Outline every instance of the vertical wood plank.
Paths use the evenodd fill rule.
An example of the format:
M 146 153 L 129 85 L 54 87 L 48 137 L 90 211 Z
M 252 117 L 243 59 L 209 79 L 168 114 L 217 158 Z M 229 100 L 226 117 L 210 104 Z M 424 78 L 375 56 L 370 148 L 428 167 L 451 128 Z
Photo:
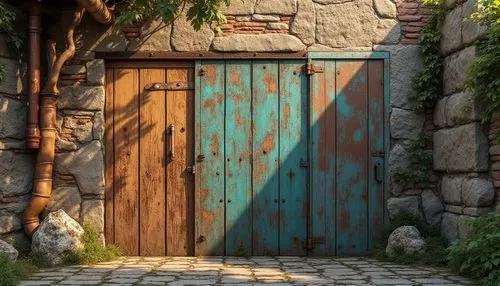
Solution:
M 308 208 L 307 193 L 307 168 L 301 168 L 301 161 L 307 162 L 307 121 L 308 112 L 307 95 L 307 78 L 303 71 L 304 61 L 285 60 L 280 62 L 280 82 L 279 86 L 280 92 L 280 136 L 279 140 L 280 152 L 280 169 L 279 173 L 280 183 L 280 255 L 306 255 L 302 243 L 306 239 L 307 229 Z
M 376 155 L 385 151 L 384 132 L 384 68 L 382 60 L 368 60 L 368 117 L 369 139 L 368 168 L 369 172 L 368 177 L 368 198 L 369 202 L 368 204 L 369 242 L 368 249 L 373 250 L 377 241 L 381 238 L 381 228 L 384 222 L 384 184 L 385 180 L 384 171 L 384 158 Z M 376 181 L 375 166 L 378 165 L 379 175 L 383 182 Z
M 165 237 L 165 139 L 164 135 L 165 117 L 165 91 L 148 91 L 143 88 L 148 84 L 158 82 L 164 82 L 165 76 L 165 69 L 145 69 L 139 69 L 139 89 L 140 93 L 139 104 L 139 111 L 140 161 L 139 165 L 140 185 L 140 211 L 139 216 L 140 228 L 140 256 L 162 256 L 166 254 Z
M 139 170 L 138 161 L 139 157 L 138 142 L 139 127 L 138 124 L 138 69 L 116 69 L 114 73 L 115 85 L 114 103 L 115 101 L 114 120 L 115 164 L 114 169 L 115 179 L 114 198 L 117 203 L 114 208 L 115 242 L 123 251 L 125 255 L 139 255 L 139 183 L 138 178 Z
M 106 69 L 106 81 L 105 112 L 105 183 L 105 240 L 107 244 L 114 244 L 114 222 L 113 218 L 114 208 L 114 164 L 115 166 L 114 157 L 114 144 L 113 135 L 114 125 L 113 121 L 114 99 L 114 69 Z
M 225 188 L 224 181 L 224 127 L 225 91 L 225 61 L 204 61 L 197 65 L 196 77 L 199 85 L 198 102 L 196 109 L 197 141 L 199 155 L 205 155 L 205 160 L 198 164 L 196 191 L 196 255 L 224 255 L 224 237 L 225 231 L 224 222 L 224 202 L 225 198 L 224 193 Z M 204 76 L 200 75 L 202 68 Z
M 337 93 L 336 101 L 337 123 L 337 202 L 337 254 L 353 254 L 367 252 L 367 204 L 368 200 L 367 187 L 367 151 L 368 147 L 367 108 L 367 65 L 365 61 L 337 61 Z
M 278 173 L 279 143 L 279 100 L 278 87 L 279 65 L 278 61 L 254 61 L 252 70 L 253 102 L 252 114 L 253 124 L 253 225 L 253 255 L 279 255 L 279 177 Z
M 225 129 L 225 150 L 226 166 L 225 170 L 226 186 L 226 255 L 251 255 L 252 221 L 252 185 L 252 181 L 250 160 L 251 150 L 251 61 L 228 61 L 226 64 L 226 106 Z
M 335 255 L 335 143 L 335 125 L 336 118 L 335 109 L 335 61 L 331 60 L 313 62 L 314 65 L 324 68 L 324 73 L 317 73 L 312 76 L 311 89 L 311 145 L 311 213 L 312 215 L 310 223 L 312 223 L 311 236 L 314 240 L 325 242 L 314 245 L 312 255 Z
M 167 122 L 165 130 L 173 123 L 174 129 L 174 146 L 168 146 L 169 149 L 174 148 L 175 159 L 166 158 L 168 163 L 167 172 L 167 256 L 184 256 L 192 254 L 193 234 L 191 226 L 193 217 L 190 212 L 193 208 L 190 208 L 193 192 L 193 175 L 186 171 L 187 167 L 193 164 L 194 160 L 193 151 L 193 118 L 192 114 L 193 106 L 193 100 L 192 91 L 188 90 L 183 90 L 179 91 L 167 91 Z M 192 81 L 193 71 L 188 68 L 167 69 L 167 83 L 182 82 Z

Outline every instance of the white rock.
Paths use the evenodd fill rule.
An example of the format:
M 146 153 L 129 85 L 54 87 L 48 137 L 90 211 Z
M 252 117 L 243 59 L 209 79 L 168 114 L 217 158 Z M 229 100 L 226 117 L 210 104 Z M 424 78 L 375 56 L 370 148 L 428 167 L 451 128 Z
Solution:
M 19 254 L 17 250 L 10 244 L 0 239 L 0 254 L 6 254 L 10 260 L 14 261 L 18 259 L 17 258 Z
M 374 0 L 374 6 L 377 13 L 380 17 L 387 18 L 396 18 L 397 15 L 396 4 L 395 4 L 389 0 Z
M 74 252 L 83 247 L 83 245 L 80 238 L 84 231 L 82 227 L 76 221 L 66 214 L 63 210 L 59 210 L 48 215 L 42 222 L 34 234 L 32 240 L 32 251 L 41 255 L 46 259 L 49 264 L 56 265 L 62 263 L 69 254 Z
M 416 227 L 412 226 L 401 226 L 392 232 L 388 239 L 388 243 L 386 249 L 386 254 L 390 257 L 394 257 L 394 255 L 398 254 L 397 250 L 403 251 L 404 254 L 414 254 L 421 253 L 425 251 L 426 244 L 420 233 Z

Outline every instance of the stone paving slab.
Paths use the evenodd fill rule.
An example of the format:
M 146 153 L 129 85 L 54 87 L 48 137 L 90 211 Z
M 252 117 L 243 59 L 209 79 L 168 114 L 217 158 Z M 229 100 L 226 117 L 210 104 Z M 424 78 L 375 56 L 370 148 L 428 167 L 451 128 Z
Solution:
M 450 273 L 447 269 L 409 266 L 385 262 L 381 262 L 371 258 L 320 258 L 298 257 L 255 257 L 249 258 L 225 257 L 124 257 L 114 261 L 94 265 L 72 266 L 43 269 L 19 284 L 23 286 L 36 285 L 148 285 L 167 285 L 171 286 L 196 285 L 255 285 L 293 286 L 302 285 L 393 285 L 436 286 L 475 285 L 473 281 Z

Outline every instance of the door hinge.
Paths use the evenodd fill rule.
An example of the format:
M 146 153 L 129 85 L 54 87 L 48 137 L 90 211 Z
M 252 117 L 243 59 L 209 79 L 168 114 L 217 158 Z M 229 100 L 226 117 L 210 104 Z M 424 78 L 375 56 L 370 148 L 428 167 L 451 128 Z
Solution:
M 307 75 L 312 75 L 318 73 L 323 73 L 325 68 L 317 66 L 312 63 L 307 63 L 305 66 L 305 71 Z
M 304 241 L 303 245 L 306 250 L 313 250 L 315 245 L 318 244 L 325 244 L 325 238 L 323 237 L 309 237 Z

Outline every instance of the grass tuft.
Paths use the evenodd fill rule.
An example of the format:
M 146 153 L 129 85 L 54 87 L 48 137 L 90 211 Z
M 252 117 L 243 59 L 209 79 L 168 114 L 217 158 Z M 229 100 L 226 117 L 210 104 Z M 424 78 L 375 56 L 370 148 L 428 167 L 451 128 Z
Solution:
M 37 267 L 31 263 L 30 259 L 19 259 L 16 261 L 11 261 L 6 254 L 1 253 L 0 256 L 0 285 L 5 286 L 12 286 L 16 285 L 25 278 L 33 272 L 37 270 Z
M 121 250 L 117 246 L 113 245 L 108 245 L 104 246 L 101 241 L 99 232 L 93 223 L 87 223 L 83 225 L 84 232 L 81 238 L 83 244 L 83 248 L 77 251 L 73 254 L 69 255 L 65 262 L 68 264 L 94 264 L 113 260 L 122 255 Z

